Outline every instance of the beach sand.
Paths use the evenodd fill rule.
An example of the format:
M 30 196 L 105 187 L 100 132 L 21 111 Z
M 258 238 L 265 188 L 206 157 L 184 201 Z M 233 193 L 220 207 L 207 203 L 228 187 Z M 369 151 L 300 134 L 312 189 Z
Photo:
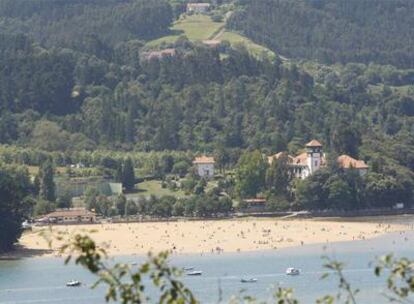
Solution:
M 250 218 L 226 220 L 198 221 L 158 222 L 135 223 L 55 226 L 47 227 L 35 227 L 33 231 L 24 233 L 20 241 L 20 246 L 26 250 L 37 252 L 42 256 L 56 255 L 63 242 L 54 240 L 52 244 L 52 251 L 48 251 L 49 247 L 47 242 L 42 234 L 62 235 L 66 241 L 76 234 L 89 234 L 91 238 L 111 256 L 122 255 L 138 255 L 167 250 L 171 250 L 175 254 L 193 254 L 271 250 L 309 244 L 363 240 L 380 236 L 392 232 L 413 230 L 414 217 L 402 219 L 398 217 L 394 219 L 386 218 L 366 218 L 357 220 L 337 219 L 284 219 L 270 218 L 264 219 Z

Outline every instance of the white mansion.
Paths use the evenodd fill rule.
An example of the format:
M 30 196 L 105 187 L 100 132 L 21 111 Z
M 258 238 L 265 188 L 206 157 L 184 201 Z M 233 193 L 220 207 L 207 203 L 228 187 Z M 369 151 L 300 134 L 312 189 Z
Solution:
M 326 166 L 326 161 L 325 156 L 323 152 L 321 143 L 317 140 L 313 140 L 306 144 L 305 149 L 306 151 L 296 156 L 288 155 L 288 161 L 293 171 L 294 175 L 298 178 L 303 179 L 314 173 L 322 167 Z M 365 175 L 367 173 L 368 167 L 365 162 L 361 160 L 357 160 L 347 155 L 340 155 L 337 160 L 338 164 L 341 168 L 348 169 L 354 168 L 352 169 L 358 170 L 361 176 Z M 274 159 L 280 158 L 283 154 L 283 151 L 268 157 L 268 161 L 271 165 Z

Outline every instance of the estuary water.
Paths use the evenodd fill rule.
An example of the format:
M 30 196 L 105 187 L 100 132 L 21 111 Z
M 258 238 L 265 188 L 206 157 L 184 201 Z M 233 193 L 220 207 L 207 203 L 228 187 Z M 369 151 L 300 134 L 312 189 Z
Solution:
M 345 263 L 345 275 L 354 288 L 358 287 L 360 291 L 357 296 L 358 303 L 388 303 L 383 294 L 385 290 L 385 279 L 375 277 L 373 269 L 377 257 L 392 252 L 397 256 L 414 258 L 414 232 L 390 234 L 371 240 L 312 245 L 273 251 L 211 255 L 184 255 L 171 257 L 171 264 L 178 267 L 194 267 L 194 269 L 203 271 L 203 275 L 196 277 L 183 277 L 182 281 L 191 289 L 202 303 L 227 303 L 232 295 L 250 295 L 262 300 L 271 300 L 272 291 L 278 286 L 293 288 L 300 303 L 314 303 L 317 298 L 327 294 L 336 295 L 338 279 L 332 275 L 324 280 L 320 280 L 321 275 L 328 271 L 322 267 L 324 262 L 320 257 L 327 256 Z M 104 298 L 105 288 L 99 287 L 91 291 L 90 287 L 96 278 L 78 266 L 72 264 L 65 266 L 62 259 L 54 258 L 28 258 L 14 261 L 0 261 L 0 304 L 21 304 L 54 303 L 67 304 L 71 303 L 88 304 L 105 303 Z M 132 256 L 115 257 L 115 261 L 130 262 L 142 262 L 146 257 Z M 303 272 L 298 276 L 288 276 L 284 273 L 287 267 L 297 267 Z M 84 286 L 77 288 L 66 288 L 65 283 L 72 279 L 80 280 Z M 258 283 L 242 284 L 240 278 L 253 277 L 258 279 Z M 149 295 L 155 298 L 154 290 L 149 290 Z

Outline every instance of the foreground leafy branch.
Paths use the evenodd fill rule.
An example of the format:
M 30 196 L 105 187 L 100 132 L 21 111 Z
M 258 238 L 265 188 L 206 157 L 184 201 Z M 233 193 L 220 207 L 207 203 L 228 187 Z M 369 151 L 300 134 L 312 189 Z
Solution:
M 376 276 L 381 276 L 387 269 L 390 273 L 387 279 L 387 286 L 389 293 L 384 295 L 392 302 L 405 303 L 414 303 L 414 299 L 409 299 L 410 294 L 414 293 L 414 262 L 406 258 L 396 259 L 391 254 L 384 256 L 380 259 L 380 263 L 376 266 L 375 271 Z
M 161 292 L 157 303 L 164 304 L 176 303 L 179 304 L 194 304 L 198 303 L 191 291 L 184 286 L 177 278 L 181 275 L 181 271 L 176 268 L 168 266 L 168 252 L 163 252 L 155 256 L 150 254 L 147 262 L 144 263 L 135 270 L 128 264 L 118 263 L 111 267 L 105 262 L 106 258 L 106 254 L 104 250 L 98 248 L 93 240 L 89 236 L 76 235 L 73 242 L 62 246 L 61 253 L 68 255 L 65 261 L 67 265 L 73 258 L 75 263 L 84 267 L 94 274 L 98 275 L 99 278 L 92 288 L 94 288 L 103 283 L 109 287 L 105 298 L 107 302 L 114 301 L 118 301 L 123 304 L 136 303 L 148 303 L 150 299 L 145 295 L 146 287 L 144 283 L 144 278 L 148 277 L 153 285 Z
M 169 252 L 162 252 L 157 255 L 149 254 L 148 260 L 139 266 L 134 268 L 130 265 L 123 263 L 117 263 L 111 266 L 107 261 L 107 255 L 105 250 L 98 248 L 95 243 L 89 236 L 75 235 L 72 241 L 61 247 L 61 253 L 67 256 L 65 260 L 66 264 L 73 260 L 77 265 L 81 265 L 99 278 L 93 286 L 94 288 L 101 284 L 109 286 L 105 297 L 107 302 L 113 301 L 125 304 L 155 303 L 164 304 L 195 304 L 199 303 L 189 289 L 178 279 L 182 274 L 180 270 L 168 265 Z M 375 269 L 376 276 L 380 276 L 385 272 L 389 273 L 387 280 L 387 287 L 390 293 L 385 295 L 389 302 L 394 302 L 408 304 L 414 303 L 410 296 L 414 291 L 414 262 L 406 258 L 396 259 L 391 255 L 381 257 Z M 325 295 L 317 300 L 315 304 L 330 304 L 344 300 L 343 304 L 357 304 L 356 296 L 360 290 L 352 288 L 344 274 L 344 264 L 328 257 L 324 257 L 325 263 L 324 268 L 330 271 L 320 278 L 325 279 L 330 276 L 334 276 L 339 280 L 337 296 Z M 293 289 L 278 287 L 273 292 L 274 304 L 299 304 L 299 301 L 295 298 Z M 146 295 L 147 287 L 144 283 L 146 279 L 159 290 L 158 300 L 151 299 Z M 229 301 L 233 304 L 258 303 L 256 299 L 247 295 L 234 297 Z

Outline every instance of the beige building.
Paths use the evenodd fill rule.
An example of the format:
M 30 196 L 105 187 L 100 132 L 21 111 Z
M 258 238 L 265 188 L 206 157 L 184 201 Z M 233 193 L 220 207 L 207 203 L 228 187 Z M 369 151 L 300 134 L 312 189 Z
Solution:
M 211 178 L 215 177 L 214 176 L 214 171 L 215 161 L 213 157 L 208 157 L 203 155 L 203 156 L 198 157 L 197 156 L 193 162 L 194 166 L 196 167 L 197 173 L 200 177 Z
M 58 209 L 55 211 L 46 215 L 46 216 L 38 221 L 44 223 L 67 224 L 75 224 L 80 223 L 84 224 L 89 223 L 96 223 L 96 214 L 84 208 L 72 208 L 70 209 Z
M 292 170 L 294 175 L 298 178 L 303 179 L 307 177 L 326 165 L 326 160 L 325 155 L 323 152 L 323 147 L 321 143 L 317 140 L 313 140 L 305 145 L 305 152 L 302 153 L 296 156 L 287 155 L 289 164 Z M 352 168 L 358 171 L 361 176 L 365 175 L 368 171 L 368 167 L 364 161 L 355 159 L 350 156 L 346 155 L 340 155 L 337 160 L 339 166 L 344 169 L 350 169 Z M 279 159 L 285 152 L 280 152 L 268 157 L 268 161 L 270 165 L 274 160 Z

